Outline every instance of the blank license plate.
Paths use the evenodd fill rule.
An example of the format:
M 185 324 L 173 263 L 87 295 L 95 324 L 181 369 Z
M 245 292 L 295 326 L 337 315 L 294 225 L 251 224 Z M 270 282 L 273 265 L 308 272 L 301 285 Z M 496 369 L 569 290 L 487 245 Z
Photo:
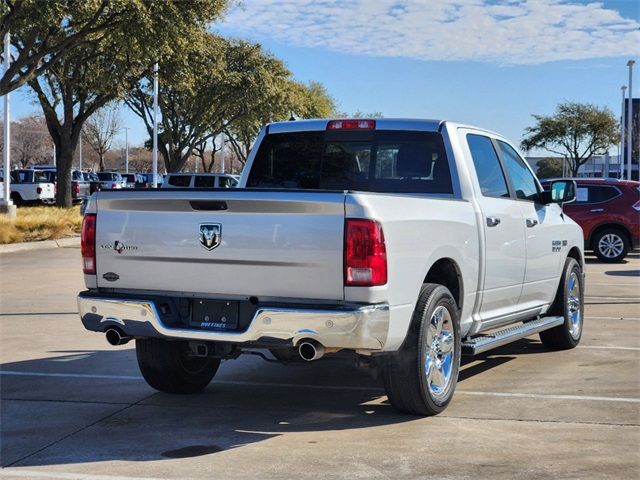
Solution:
M 195 300 L 193 304 L 192 326 L 208 329 L 217 330 L 234 330 L 238 328 L 239 307 L 239 303 L 231 301 L 219 301 Z

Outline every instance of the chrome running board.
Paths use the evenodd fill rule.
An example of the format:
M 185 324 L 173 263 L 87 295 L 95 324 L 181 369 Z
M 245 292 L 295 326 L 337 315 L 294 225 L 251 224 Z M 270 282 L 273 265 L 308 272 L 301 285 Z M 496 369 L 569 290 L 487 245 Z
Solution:
M 504 329 L 482 334 L 475 337 L 465 339 L 462 343 L 462 355 L 475 355 L 529 336 L 560 325 L 564 324 L 564 317 L 558 316 L 552 317 L 544 317 L 518 324 Z

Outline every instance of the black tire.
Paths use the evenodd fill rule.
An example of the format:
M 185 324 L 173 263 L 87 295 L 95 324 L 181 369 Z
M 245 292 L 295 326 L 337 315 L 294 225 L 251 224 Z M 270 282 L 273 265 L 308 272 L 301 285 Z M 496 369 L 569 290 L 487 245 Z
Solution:
M 445 409 L 453 397 L 460 367 L 461 347 L 459 319 L 459 310 L 453 297 L 445 286 L 434 284 L 423 284 L 407 337 L 400 350 L 383 358 L 381 364 L 381 372 L 386 392 L 390 402 L 397 411 L 404 413 L 429 416 L 438 414 Z M 434 331 L 429 329 L 436 311 L 444 313 L 440 307 L 444 308 L 448 315 L 444 322 L 450 332 L 442 343 L 429 344 L 429 340 Z M 450 373 L 441 377 L 447 379 L 441 389 L 441 393 L 435 392 L 437 385 L 430 381 L 425 370 L 428 357 L 431 357 L 431 371 L 435 368 L 440 372 L 436 365 L 443 365 L 443 370 Z M 435 352 L 440 350 L 440 345 L 448 345 L 451 356 L 444 354 L 440 356 Z M 437 337 L 444 340 L 441 334 Z M 436 349 L 430 348 L 436 344 Z M 439 364 L 438 360 L 445 360 Z
M 613 227 L 604 229 L 596 233 L 592 240 L 591 245 L 595 254 L 600 261 L 606 263 L 614 263 L 622 261 L 627 255 L 630 249 L 630 244 L 629 239 L 625 232 L 618 228 Z
M 18 192 L 13 192 L 10 194 L 10 198 L 13 203 L 17 206 L 22 206 L 24 202 L 21 196 Z
M 580 342 L 583 328 L 584 314 L 583 310 L 584 300 L 584 290 L 582 269 L 577 261 L 569 256 L 565 263 L 564 270 L 554 302 L 549 311 L 550 316 L 564 316 L 564 324 L 539 333 L 540 338 L 545 347 L 555 350 L 562 350 L 575 348 Z M 576 282 L 579 289 L 577 296 L 572 283 Z M 569 301 L 572 295 L 577 298 L 578 304 Z M 574 316 L 577 311 L 578 317 Z
M 209 384 L 217 371 L 221 360 L 213 357 L 191 357 L 186 354 L 191 351 L 186 341 L 172 341 L 152 338 L 136 340 L 136 352 L 139 368 L 146 382 L 152 387 L 163 392 L 181 394 L 189 394 L 201 391 Z

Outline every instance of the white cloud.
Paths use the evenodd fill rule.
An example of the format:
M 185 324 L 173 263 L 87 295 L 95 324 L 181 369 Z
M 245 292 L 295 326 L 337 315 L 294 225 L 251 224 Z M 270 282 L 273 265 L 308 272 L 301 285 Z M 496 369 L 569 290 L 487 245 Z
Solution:
M 225 31 L 259 40 L 268 38 L 299 46 L 322 48 L 353 54 L 414 58 L 424 60 L 473 60 L 506 64 L 535 64 L 555 61 L 626 56 L 640 53 L 640 21 L 624 18 L 615 10 L 607 9 L 600 3 L 577 4 L 559 0 L 510 0 L 499 2 L 481 0 L 243 0 L 242 5 L 231 10 L 223 25 Z

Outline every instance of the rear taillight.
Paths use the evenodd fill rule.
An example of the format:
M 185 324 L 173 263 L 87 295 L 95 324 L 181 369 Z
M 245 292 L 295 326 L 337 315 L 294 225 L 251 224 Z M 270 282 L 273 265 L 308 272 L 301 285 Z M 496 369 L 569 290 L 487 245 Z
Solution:
M 78 182 L 74 182 L 73 185 L 74 193 L 76 196 L 79 195 L 80 190 Z
M 36 191 L 38 195 L 39 194 L 42 194 L 42 189 L 41 187 L 37 187 Z
M 374 220 L 360 219 L 347 219 L 345 226 L 344 257 L 344 280 L 346 286 L 375 286 L 387 284 L 387 264 L 386 251 L 382 226 Z
M 96 232 L 96 214 L 86 214 L 83 219 L 81 238 L 81 252 L 83 264 L 83 272 L 86 274 L 95 274 L 96 272 L 95 246 Z
M 116 189 L 118 185 L 116 183 L 112 183 L 111 187 L 112 189 Z
M 375 120 L 350 119 L 352 120 L 333 120 L 328 122 L 327 126 L 327 130 L 371 130 L 375 129 Z

